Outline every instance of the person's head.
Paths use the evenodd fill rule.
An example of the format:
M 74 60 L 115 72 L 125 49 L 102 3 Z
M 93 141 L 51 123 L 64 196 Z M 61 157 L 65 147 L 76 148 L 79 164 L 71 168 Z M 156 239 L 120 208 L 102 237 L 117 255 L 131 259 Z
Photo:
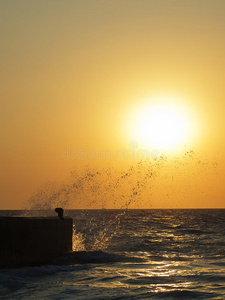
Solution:
M 58 213 L 58 217 L 61 218 L 63 217 L 63 209 L 61 208 L 55 208 L 55 213 L 56 211 Z

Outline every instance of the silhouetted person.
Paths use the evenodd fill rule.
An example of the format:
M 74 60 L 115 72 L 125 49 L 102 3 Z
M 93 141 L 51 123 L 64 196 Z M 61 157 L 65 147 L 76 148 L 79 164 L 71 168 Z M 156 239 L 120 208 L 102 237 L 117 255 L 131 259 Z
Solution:
M 58 213 L 58 217 L 61 219 L 63 219 L 63 209 L 61 208 L 57 208 L 56 207 L 55 212 Z

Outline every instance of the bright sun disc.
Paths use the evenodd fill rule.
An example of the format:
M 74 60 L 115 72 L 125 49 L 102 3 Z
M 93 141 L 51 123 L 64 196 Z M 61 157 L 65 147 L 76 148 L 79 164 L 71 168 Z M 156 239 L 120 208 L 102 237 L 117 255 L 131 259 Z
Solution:
M 191 133 L 191 129 L 190 118 L 188 120 L 187 111 L 178 104 L 176 103 L 171 103 L 160 101 L 162 102 L 156 102 L 153 104 L 146 104 L 136 109 L 135 116 L 133 120 L 132 133 L 133 137 L 143 146 L 150 147 L 162 151 L 166 151 L 177 150 L 178 148 L 183 146 L 189 141 Z

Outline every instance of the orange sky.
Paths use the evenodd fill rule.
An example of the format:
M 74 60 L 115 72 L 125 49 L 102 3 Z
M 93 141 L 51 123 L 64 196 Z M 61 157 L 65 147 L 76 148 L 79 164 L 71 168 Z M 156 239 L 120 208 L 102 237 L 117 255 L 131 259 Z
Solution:
M 173 0 L 115 0 L 55 1 L 3 0 L 0 4 L 0 45 L 1 154 L 0 209 L 22 209 L 29 198 L 42 186 L 50 182 L 71 182 L 70 172 L 75 169 L 84 174 L 88 168 L 100 169 L 104 167 L 104 172 L 111 167 L 119 179 L 123 171 L 136 164 L 138 159 L 130 157 L 126 160 L 121 154 L 117 159 L 102 158 L 102 155 L 144 150 L 137 139 L 128 129 L 130 120 L 135 110 L 148 100 L 151 105 L 155 95 L 165 95 L 171 98 L 177 98 L 181 106 L 188 107 L 192 115 L 190 123 L 197 120 L 193 134 L 196 138 L 190 139 L 176 151 L 170 154 L 169 161 L 159 163 L 151 157 L 141 170 L 142 175 L 134 170 L 133 178 L 129 183 L 121 181 L 119 186 L 113 181 L 113 189 L 104 190 L 102 182 L 108 182 L 112 179 L 103 176 L 96 185 L 103 188 L 101 194 L 91 191 L 91 184 L 87 183 L 75 196 L 71 194 L 70 207 L 77 208 L 100 208 L 104 197 L 104 206 L 110 208 L 120 208 L 132 198 L 131 208 L 218 208 L 225 207 L 224 135 L 225 127 L 224 119 L 225 103 L 224 78 L 225 64 L 225 2 L 221 0 L 191 0 L 187 1 Z M 156 173 L 153 181 L 144 183 L 152 190 L 144 188 L 135 196 L 130 194 L 131 187 L 137 185 L 136 177 L 146 174 L 146 165 Z M 185 157 L 184 152 L 194 150 L 194 158 L 190 161 Z

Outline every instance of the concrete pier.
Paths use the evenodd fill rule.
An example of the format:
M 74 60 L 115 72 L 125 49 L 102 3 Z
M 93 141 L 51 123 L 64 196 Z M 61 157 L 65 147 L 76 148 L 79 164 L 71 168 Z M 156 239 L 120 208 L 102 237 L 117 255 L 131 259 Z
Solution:
M 0 217 L 0 267 L 12 267 L 28 265 L 32 265 L 50 262 L 60 254 L 70 252 L 72 251 L 72 237 L 73 219 L 66 217 L 62 218 L 56 217 Z

